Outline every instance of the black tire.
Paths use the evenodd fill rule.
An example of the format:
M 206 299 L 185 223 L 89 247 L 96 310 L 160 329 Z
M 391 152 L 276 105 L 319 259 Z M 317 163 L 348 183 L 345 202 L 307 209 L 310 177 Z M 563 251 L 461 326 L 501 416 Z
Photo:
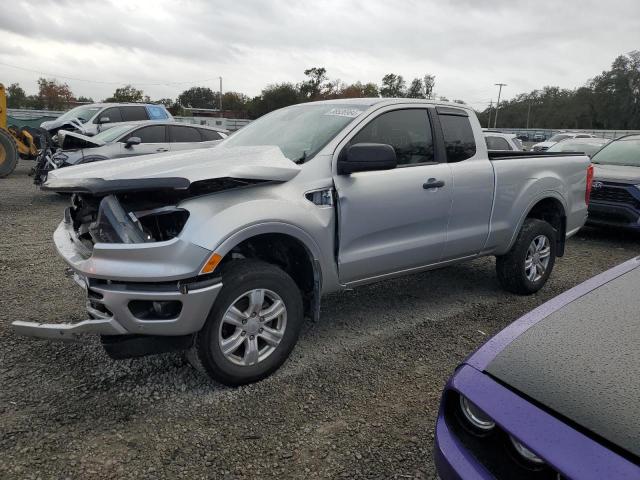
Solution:
M 237 386 L 262 380 L 279 368 L 286 360 L 296 344 L 303 321 L 303 303 L 299 288 L 289 275 L 276 266 L 259 260 L 247 259 L 233 261 L 224 266 L 221 273 L 223 286 L 209 314 L 204 327 L 195 337 L 194 346 L 187 354 L 187 358 L 194 368 L 206 372 L 212 379 L 229 386 Z M 253 365 L 237 365 L 224 355 L 219 340 L 223 316 L 239 297 L 254 289 L 266 289 L 278 295 L 286 307 L 286 325 L 280 342 L 267 357 Z
M 554 267 L 556 256 L 556 230 L 548 223 L 542 220 L 527 218 L 524 223 L 513 246 L 507 254 L 496 257 L 496 269 L 499 282 L 504 289 L 515 294 L 526 295 L 533 294 L 542 288 L 545 284 Z M 550 253 L 547 267 L 539 279 L 532 281 L 526 274 L 525 262 L 530 245 L 540 235 L 546 236 L 549 242 Z
M 19 157 L 17 145 L 14 139 L 8 131 L 0 129 L 0 178 L 4 178 L 13 172 L 17 165 Z

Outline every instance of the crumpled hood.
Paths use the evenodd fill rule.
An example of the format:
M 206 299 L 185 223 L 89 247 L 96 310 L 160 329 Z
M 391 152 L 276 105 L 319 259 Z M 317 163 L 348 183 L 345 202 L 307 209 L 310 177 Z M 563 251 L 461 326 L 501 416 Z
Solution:
M 53 120 L 43 121 L 40 125 L 40 127 L 48 130 L 62 126 L 65 122 L 55 119 Z
M 640 167 L 627 166 L 623 165 L 608 165 L 594 164 L 594 179 L 620 183 L 640 184 Z
M 105 142 L 82 134 L 65 130 L 58 130 L 58 143 L 63 150 L 83 148 L 93 148 L 105 145 Z
M 271 146 L 238 147 L 226 148 L 222 145 L 217 147 L 140 156 L 79 165 L 51 171 L 42 189 L 55 191 L 103 193 L 109 191 L 140 190 L 156 188 L 187 189 L 194 182 L 224 178 L 247 180 L 286 182 L 296 176 L 302 168 L 284 156 L 278 147 Z

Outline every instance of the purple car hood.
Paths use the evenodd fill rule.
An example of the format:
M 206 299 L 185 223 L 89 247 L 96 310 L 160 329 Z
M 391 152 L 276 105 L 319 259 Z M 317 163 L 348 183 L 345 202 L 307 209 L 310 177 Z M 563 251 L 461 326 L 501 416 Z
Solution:
M 518 320 L 499 333 L 468 358 L 465 363 L 490 375 L 506 386 L 547 409 L 593 433 L 598 437 L 640 458 L 640 430 L 638 422 L 640 415 L 640 350 L 640 323 L 639 319 L 640 305 L 640 256 L 622 264 L 585 282 L 544 304 Z

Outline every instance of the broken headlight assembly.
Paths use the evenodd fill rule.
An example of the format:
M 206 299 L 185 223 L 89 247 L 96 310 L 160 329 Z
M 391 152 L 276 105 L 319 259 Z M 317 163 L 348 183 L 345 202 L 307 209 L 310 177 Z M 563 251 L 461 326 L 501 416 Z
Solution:
M 169 240 L 179 235 L 187 221 L 189 214 L 188 210 L 170 206 L 138 211 L 125 209 L 114 195 L 109 195 L 101 199 L 96 219 L 89 226 L 89 233 L 94 243 L 133 243 L 156 242 Z

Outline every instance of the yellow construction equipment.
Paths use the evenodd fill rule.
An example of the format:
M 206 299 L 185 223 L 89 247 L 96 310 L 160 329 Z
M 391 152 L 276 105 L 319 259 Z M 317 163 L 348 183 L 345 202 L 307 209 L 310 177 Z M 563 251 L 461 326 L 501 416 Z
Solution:
M 5 87 L 0 82 L 0 178 L 5 177 L 12 173 L 16 166 L 19 158 L 30 159 L 35 159 L 38 155 L 38 149 L 32 135 L 26 130 L 7 125 L 7 101 Z

